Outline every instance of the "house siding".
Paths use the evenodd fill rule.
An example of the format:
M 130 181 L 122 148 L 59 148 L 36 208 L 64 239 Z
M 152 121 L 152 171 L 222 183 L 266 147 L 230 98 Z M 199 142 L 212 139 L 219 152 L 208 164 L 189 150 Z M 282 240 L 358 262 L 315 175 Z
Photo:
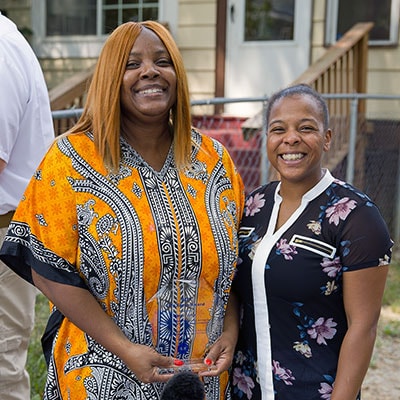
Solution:
M 216 32 L 217 10 L 217 0 L 176 0 L 178 4 L 178 18 L 174 36 L 181 51 L 188 75 L 190 92 L 192 100 L 205 99 L 215 97 Z M 368 93 L 374 94 L 395 95 L 400 94 L 400 47 L 399 45 L 388 47 L 369 47 L 367 86 Z M 41 63 L 49 90 L 77 72 L 90 67 L 95 63 L 97 59 L 67 58 L 40 58 Z M 312 30 L 310 63 L 314 62 L 326 52 L 324 45 L 325 32 L 326 0 L 313 0 L 313 23 Z M 0 0 L 0 9 L 6 10 L 9 17 L 16 23 L 19 28 L 31 28 L 34 34 L 35 29 L 32 25 L 31 6 L 32 0 Z M 399 100 L 388 102 L 370 100 L 368 104 L 367 113 L 375 117 L 380 114 L 384 116 L 390 115 L 398 119 Z
M 377 95 L 400 95 L 400 29 L 399 31 L 398 43 L 395 47 L 389 46 L 369 47 L 368 56 L 367 79 L 367 93 Z M 311 63 L 319 59 L 327 51 L 324 46 L 325 36 L 326 1 L 314 0 L 312 44 L 311 55 Z M 366 113 L 368 118 L 383 118 L 400 119 L 399 112 L 400 100 L 384 101 L 386 100 L 368 100 Z
M 182 54 L 188 76 L 190 90 L 192 99 L 202 99 L 211 98 L 215 96 L 216 27 L 216 18 L 217 5 L 216 1 L 204 0 L 187 0 L 183 1 L 179 1 L 179 14 L 176 40 Z
M 82 71 L 90 68 L 96 63 L 97 59 L 81 58 L 60 58 L 54 59 L 46 58 L 42 58 L 38 61 L 40 61 L 42 68 L 44 72 L 45 78 L 49 89 L 51 89 L 63 82 L 65 80 Z

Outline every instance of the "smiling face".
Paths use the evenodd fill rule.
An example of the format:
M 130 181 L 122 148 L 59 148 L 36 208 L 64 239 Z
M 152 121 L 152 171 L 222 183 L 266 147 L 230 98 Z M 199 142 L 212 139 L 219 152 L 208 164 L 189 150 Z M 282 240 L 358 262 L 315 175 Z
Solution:
M 176 100 L 176 89 L 177 83 L 176 74 L 169 53 L 158 36 L 149 29 L 143 28 L 132 48 L 129 56 L 121 88 L 121 97 L 122 117 L 134 121 L 146 122 L 146 120 L 154 122 L 155 119 L 166 122 L 168 122 L 169 116 L 169 112 Z
M 324 121 L 322 109 L 314 98 L 308 94 L 304 95 L 295 94 L 279 99 L 273 104 L 269 117 L 268 126 L 267 149 L 268 157 L 271 163 L 281 176 L 282 185 L 288 183 L 299 183 L 310 189 L 321 179 L 322 155 L 329 150 L 331 138 L 331 130 L 324 130 Z

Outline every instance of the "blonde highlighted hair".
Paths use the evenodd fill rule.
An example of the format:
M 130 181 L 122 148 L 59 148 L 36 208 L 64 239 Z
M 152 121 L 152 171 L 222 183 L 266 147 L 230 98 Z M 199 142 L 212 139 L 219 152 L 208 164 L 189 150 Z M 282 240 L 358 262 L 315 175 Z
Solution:
M 175 70 L 177 81 L 176 100 L 171 110 L 170 119 L 173 130 L 173 149 L 176 166 L 180 169 L 188 167 L 190 163 L 191 141 L 191 117 L 189 93 L 186 73 L 180 52 L 170 32 L 160 23 L 153 21 L 146 21 L 142 22 L 128 22 L 121 25 L 112 32 L 105 43 L 101 52 L 87 93 L 87 97 L 82 115 L 74 126 L 65 134 L 89 131 L 93 132 L 95 144 L 106 166 L 118 172 L 120 159 L 120 135 L 121 113 L 120 90 L 128 59 L 131 50 L 142 29 L 146 28 L 152 30 L 161 40 L 168 52 Z

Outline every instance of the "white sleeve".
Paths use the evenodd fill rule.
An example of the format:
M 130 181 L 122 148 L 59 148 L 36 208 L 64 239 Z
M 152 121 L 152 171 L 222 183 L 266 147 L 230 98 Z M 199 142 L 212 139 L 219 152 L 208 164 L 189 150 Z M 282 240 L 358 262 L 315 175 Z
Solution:
M 17 139 L 22 118 L 24 114 L 24 110 L 29 100 L 29 91 L 27 87 L 26 79 L 19 69 L 7 55 L 7 48 L 0 40 L 0 130 L 0 158 L 8 162 L 12 150 Z M 28 64 L 26 67 L 29 68 Z

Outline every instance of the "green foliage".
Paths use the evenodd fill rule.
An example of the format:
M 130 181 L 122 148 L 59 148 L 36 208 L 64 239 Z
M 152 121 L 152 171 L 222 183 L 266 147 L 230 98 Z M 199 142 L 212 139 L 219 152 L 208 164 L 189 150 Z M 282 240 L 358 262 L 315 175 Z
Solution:
M 39 400 L 43 398 L 43 392 L 47 375 L 47 366 L 43 355 L 41 343 L 41 337 L 43 334 L 49 315 L 49 303 L 43 294 L 39 294 L 36 299 L 35 316 L 35 326 L 31 336 L 30 344 L 28 349 L 27 368 L 30 375 L 31 385 L 31 400 Z
M 382 333 L 387 336 L 394 337 L 399 337 L 400 339 L 400 321 L 396 320 L 392 320 L 394 321 L 389 321 L 384 325 L 382 329 Z
M 393 260 L 389 267 L 389 271 L 387 281 L 383 298 L 383 305 L 388 306 L 396 313 L 400 313 L 400 260 Z

